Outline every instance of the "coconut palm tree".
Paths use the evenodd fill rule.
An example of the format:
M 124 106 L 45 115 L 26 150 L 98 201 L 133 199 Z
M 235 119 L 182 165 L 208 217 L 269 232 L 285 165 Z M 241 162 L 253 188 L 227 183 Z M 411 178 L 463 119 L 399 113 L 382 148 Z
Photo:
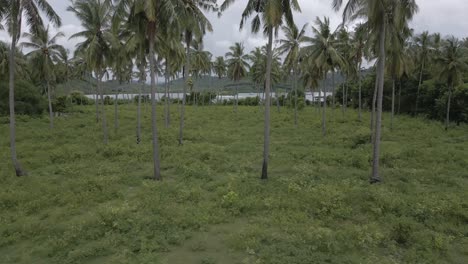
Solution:
M 428 62 L 429 58 L 430 48 L 431 36 L 430 36 L 428 31 L 424 31 L 423 33 L 414 37 L 414 42 L 418 50 L 417 58 L 420 64 L 420 67 L 419 80 L 416 98 L 415 114 L 417 114 L 419 109 L 419 102 L 420 90 L 423 80 L 423 73 L 425 69 L 426 63 Z
M 145 85 L 147 77 L 147 72 L 148 60 L 147 55 L 149 48 L 149 42 L 146 31 L 146 26 L 147 22 L 145 14 L 143 12 L 135 13 L 135 3 L 122 1 L 117 4 L 114 19 L 121 20 L 126 19 L 123 33 L 125 40 L 125 46 L 126 52 L 130 54 L 131 57 L 135 59 L 135 65 L 138 70 L 135 74 L 138 79 L 139 85 L 137 106 L 136 143 L 140 144 L 142 139 L 141 134 L 141 114 L 142 92 L 142 88 Z
M 305 35 L 308 24 L 305 24 L 299 32 L 298 28 L 295 25 L 291 27 L 292 26 L 282 26 L 282 29 L 285 34 L 285 39 L 282 39 L 278 42 L 280 43 L 279 52 L 282 55 L 287 54 L 283 63 L 287 72 L 292 72 L 293 76 L 294 104 L 294 123 L 297 128 L 298 123 L 297 116 L 297 77 L 299 74 L 299 58 L 301 46 L 305 41 Z
M 198 80 L 202 76 L 211 73 L 212 67 L 211 61 L 212 55 L 209 51 L 204 50 L 204 47 L 202 39 L 198 39 L 197 41 L 193 42 L 193 45 L 190 56 L 191 56 L 191 76 Z M 197 93 L 195 93 L 195 105 L 198 105 L 197 98 Z M 204 102 L 204 99 L 201 101 Z
M 60 49 L 58 53 L 53 59 L 56 64 L 59 65 L 59 73 L 62 77 L 66 85 L 70 81 L 72 69 L 72 64 L 71 59 L 69 54 L 69 50 L 62 48 L 64 49 Z M 69 91 L 71 91 L 70 88 Z
M 358 98 L 358 117 L 359 121 L 362 121 L 362 93 L 361 70 L 363 58 L 366 57 L 367 52 L 367 48 L 366 41 L 368 37 L 368 29 L 366 24 L 360 22 L 356 27 L 353 35 L 351 41 L 351 46 L 352 44 L 351 51 L 351 55 L 354 60 L 354 65 L 356 68 L 354 72 L 355 74 L 354 78 L 357 78 L 359 87 Z
M 182 66 L 185 60 L 185 51 L 184 47 L 178 38 L 168 36 L 165 41 L 161 43 L 163 48 L 161 52 L 162 56 L 164 56 L 165 66 L 164 64 L 165 78 L 165 98 L 166 96 L 165 105 L 165 126 L 167 129 L 170 125 L 170 106 L 171 102 L 170 93 L 170 79 Z
M 377 107 L 374 138 L 373 143 L 373 160 L 372 173 L 370 181 L 372 184 L 381 182 L 379 171 L 381 129 L 384 80 L 384 76 L 386 56 L 386 51 L 385 47 L 388 24 L 388 16 L 391 15 L 398 19 L 395 24 L 405 25 L 410 20 L 417 11 L 418 7 L 415 0 L 398 1 L 386 0 L 377 1 L 371 0 L 348 0 L 343 11 L 343 18 L 344 22 L 355 19 L 361 18 L 365 19 L 369 27 L 370 33 L 376 37 L 378 50 L 378 60 L 377 77 L 378 83 L 377 88 Z M 339 11 L 343 4 L 343 0 L 333 0 L 333 6 L 336 11 Z
M 306 42 L 311 43 L 303 49 L 306 52 L 310 58 L 314 60 L 318 67 L 327 72 L 325 73 L 331 72 L 332 78 L 332 104 L 333 110 L 335 105 L 335 69 L 344 66 L 344 61 L 338 49 L 338 43 L 336 39 L 338 32 L 331 30 L 329 18 L 325 17 L 322 21 L 318 16 L 315 22 L 315 28 L 313 25 L 312 30 L 315 37 L 306 37 Z M 324 107 L 326 107 L 325 103 Z
M 0 41 L 0 76 L 6 76 L 8 71 L 8 56 L 9 52 L 8 47 L 5 43 Z
M 102 0 L 76 0 L 66 9 L 78 17 L 84 30 L 74 34 L 69 39 L 80 38 L 84 38 L 83 42 L 77 44 L 77 52 L 82 52 L 89 66 L 94 72 L 95 77 L 97 81 L 97 91 L 100 95 L 101 101 L 101 117 L 103 133 L 103 138 L 104 144 L 108 144 L 108 133 L 104 101 L 104 92 L 101 83 L 106 73 L 110 55 L 110 47 L 107 33 L 110 29 L 110 25 L 112 13 L 112 5 L 110 1 Z
M 155 180 L 162 180 L 160 169 L 159 145 L 157 124 L 156 105 L 156 53 L 155 44 L 160 43 L 164 30 L 177 30 L 182 28 L 182 24 L 189 23 L 189 17 L 197 15 L 195 23 L 201 23 L 198 16 L 204 16 L 198 6 L 206 1 L 180 0 L 176 0 L 172 1 L 168 0 L 163 1 L 155 0 L 121 0 L 116 2 L 116 15 L 122 15 L 129 14 L 127 17 L 129 23 L 138 18 L 139 21 L 137 31 L 145 35 L 149 43 L 148 48 L 150 69 L 151 85 L 151 103 L 153 154 L 153 168 Z
M 342 59 L 342 63 L 337 65 L 341 72 L 345 76 L 345 80 L 342 86 L 342 113 L 344 118 L 345 113 L 347 109 L 347 103 L 348 85 L 349 77 L 355 75 L 354 71 L 357 69 L 353 66 L 352 47 L 350 35 L 346 27 L 342 25 L 337 33 L 336 39 L 337 43 L 337 49 L 340 53 Z
M 125 33 L 123 29 L 124 25 L 122 20 L 115 16 L 108 31 L 104 32 L 105 38 L 109 43 L 109 52 L 113 55 L 108 57 L 108 63 L 113 73 L 114 78 L 116 78 L 120 85 L 127 79 L 128 71 L 133 68 L 132 58 L 131 56 L 132 54 L 127 51 L 125 40 Z M 116 134 L 119 128 L 118 107 L 118 97 L 119 93 L 118 88 L 116 88 L 114 102 L 114 129 Z
M 225 60 L 223 56 L 218 56 L 220 57 L 216 57 L 215 61 L 213 63 L 213 68 L 214 72 L 219 79 L 223 78 L 227 73 L 227 65 Z
M 184 41 L 186 45 L 186 62 L 184 71 L 185 73 L 184 77 L 186 81 L 184 88 L 181 110 L 179 134 L 179 144 L 183 146 L 183 134 L 185 115 L 186 91 L 189 85 L 188 81 L 190 80 L 191 66 L 191 45 L 194 38 L 201 39 L 206 32 L 207 31 L 212 31 L 212 26 L 210 22 L 202 11 L 217 11 L 216 0 L 178 0 L 184 2 L 178 9 L 179 20 L 181 24 L 180 27 L 184 33 Z
M 258 47 L 257 47 L 253 50 L 252 50 L 248 56 L 251 65 L 249 74 L 257 87 L 258 92 L 258 96 L 260 99 L 260 91 L 263 91 L 263 96 L 264 94 L 264 88 L 265 84 L 264 80 L 266 75 L 260 75 L 262 74 L 260 69 L 262 68 L 266 69 L 266 63 L 268 61 L 263 58 L 265 57 L 262 52 L 262 48 Z M 266 70 L 265 73 L 266 74 Z
M 38 30 L 32 33 L 23 32 L 23 38 L 26 38 L 28 40 L 21 43 L 20 42 L 20 46 L 31 50 L 26 56 L 33 57 L 38 60 L 41 75 L 44 79 L 47 89 L 48 104 L 49 110 L 50 126 L 51 130 L 54 126 L 54 115 L 52 107 L 52 100 L 50 82 L 51 79 L 54 74 L 53 63 L 52 58 L 59 55 L 62 50 L 64 50 L 63 46 L 57 44 L 57 40 L 65 35 L 60 31 L 54 35 L 50 35 L 49 27 L 45 28 L 38 27 Z
M 88 85 L 92 87 L 95 86 L 95 82 L 93 82 L 92 73 L 92 69 L 88 61 L 87 62 L 87 57 L 84 50 L 75 50 L 73 58 L 71 61 L 73 68 L 72 76 L 75 78 L 80 79 L 88 83 Z M 96 123 L 99 123 L 100 119 L 99 116 L 99 112 L 98 95 L 97 97 L 98 92 L 95 90 L 96 97 L 94 95 L 95 107 L 95 111 Z
M 468 59 L 466 50 L 458 39 L 452 37 L 447 39 L 445 44 L 442 48 L 440 57 L 436 58 L 436 62 L 439 66 L 439 79 L 445 81 L 447 85 L 448 89 L 447 107 L 446 114 L 445 128 L 447 131 L 450 123 L 450 111 L 452 96 L 453 91 L 454 87 L 462 83 L 463 78 L 464 74 L 468 69 Z
M 250 74 L 252 79 L 255 83 L 265 85 L 266 81 L 267 63 L 268 59 L 267 54 L 267 46 L 262 46 L 264 47 L 254 49 L 248 56 L 249 61 L 250 60 L 252 64 L 250 67 Z M 281 58 L 277 49 L 273 49 L 272 53 L 271 74 L 270 73 L 271 79 L 271 85 L 277 84 L 282 80 L 283 74 L 282 76 Z
M 401 29 L 399 25 L 395 25 L 392 23 L 394 19 L 392 16 L 389 16 L 389 20 L 387 42 L 388 40 L 387 49 L 387 71 L 391 77 L 392 81 L 392 99 L 390 129 L 393 130 L 393 124 L 395 109 L 395 84 L 396 80 L 401 78 L 405 71 L 409 66 L 411 62 L 405 54 L 408 54 L 407 43 L 412 34 L 412 30 L 408 29 L 408 25 L 404 25 Z
M 5 80 L 8 78 L 9 70 L 9 61 L 10 47 L 5 43 L 0 41 L 0 79 Z M 21 52 L 17 50 L 15 54 L 15 63 L 14 67 L 15 71 L 15 75 L 17 74 L 24 77 L 27 77 L 31 75 L 30 71 L 29 62 Z
M 237 42 L 233 46 L 229 47 L 229 52 L 225 55 L 227 59 L 227 69 L 228 67 L 227 73 L 228 77 L 236 83 L 243 79 L 247 75 L 249 67 L 247 60 L 249 59 L 248 55 L 244 53 L 244 47 L 242 43 Z M 236 85 L 235 107 L 235 111 L 237 114 L 238 102 L 238 85 Z
M 212 64 L 213 70 L 216 76 L 220 79 L 227 75 L 227 65 L 225 60 L 223 56 L 218 56 L 220 57 L 216 57 L 215 61 L 212 62 Z M 217 90 L 218 97 L 217 98 L 219 104 L 219 87 Z
M 334 88 L 335 84 L 334 79 L 334 73 L 336 66 L 344 65 L 344 62 L 338 49 L 336 38 L 336 32 L 331 31 L 329 18 L 324 17 L 323 21 L 317 17 L 315 22 L 316 26 L 311 28 L 315 36 L 311 37 L 305 37 L 306 42 L 311 44 L 303 48 L 304 56 L 308 57 L 316 67 L 324 72 L 320 75 L 325 78 L 328 72 L 332 71 L 332 86 L 333 98 L 334 96 Z M 327 91 L 326 87 L 324 93 L 325 93 L 323 105 L 322 122 L 322 133 L 324 137 L 326 134 L 326 119 L 327 97 Z
M 47 0 L 0 0 L 0 6 L 2 6 L 2 10 L 0 10 L 0 20 L 6 20 L 7 29 L 11 37 L 11 45 L 9 57 L 9 100 L 10 122 L 10 147 L 12 162 L 17 176 L 24 176 L 26 174 L 17 158 L 16 145 L 16 134 L 14 89 L 15 79 L 15 62 L 16 46 L 22 32 L 22 24 L 23 20 L 29 28 L 31 32 L 37 32 L 39 28 L 44 26 L 44 23 L 40 13 L 41 10 L 49 20 L 56 26 L 61 26 L 61 20 Z
M 265 97 L 266 95 L 265 109 L 264 144 L 262 174 L 261 179 L 268 179 L 269 148 L 270 142 L 270 101 L 271 79 L 271 73 L 273 57 L 273 40 L 274 34 L 278 32 L 279 27 L 285 22 L 290 26 L 294 25 L 293 10 L 300 12 L 301 11 L 297 0 L 248 0 L 241 19 L 240 28 L 242 29 L 248 18 L 255 14 L 255 15 L 252 21 L 251 28 L 254 33 L 259 33 L 263 21 L 263 33 L 268 37 L 267 52 L 267 64 L 265 88 Z M 221 11 L 225 10 L 237 0 L 225 0 L 221 7 Z
M 315 105 L 314 91 L 318 89 L 319 87 L 319 83 L 322 78 L 322 74 L 321 71 L 313 61 L 311 60 L 304 59 L 301 63 L 301 77 L 303 84 L 303 86 L 307 88 L 308 87 L 312 95 L 312 100 Z

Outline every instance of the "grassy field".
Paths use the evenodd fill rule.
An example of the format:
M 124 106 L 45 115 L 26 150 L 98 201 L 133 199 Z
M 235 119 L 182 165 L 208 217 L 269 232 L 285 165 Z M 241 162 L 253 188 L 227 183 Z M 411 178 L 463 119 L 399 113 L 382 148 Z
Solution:
M 454 127 L 446 133 L 440 123 L 407 117 L 398 117 L 393 132 L 388 129 L 389 118 L 386 114 L 382 150 L 382 172 L 384 184 L 369 186 L 371 147 L 369 143 L 368 118 L 362 124 L 356 121 L 356 112 L 349 111 L 344 119 L 339 109 L 329 112 L 329 135 L 322 139 L 319 115 L 313 107 L 300 111 L 299 128 L 293 128 L 292 110 L 272 111 L 272 134 L 270 180 L 263 182 L 259 180 L 262 160 L 263 118 L 259 107 L 240 107 L 238 115 L 234 114 L 231 107 L 188 107 L 184 147 L 177 145 L 178 119 L 173 105 L 172 126 L 168 129 L 163 128 L 162 107 L 159 111 L 163 182 L 149 180 L 152 172 L 152 159 L 149 106 L 144 107 L 144 136 L 142 145 L 135 145 L 135 106 L 123 105 L 121 111 L 120 129 L 116 134 L 112 128 L 112 105 L 107 111 L 111 134 L 109 146 L 102 145 L 101 125 L 95 123 L 93 107 L 76 108 L 74 113 L 56 119 L 56 130 L 48 130 L 48 119 L 18 118 L 18 149 L 20 160 L 29 173 L 29 177 L 15 178 L 9 158 L 7 119 L 1 118 L 0 130 L 0 263 L 96 263 L 226 264 L 355 263 L 460 263 L 468 263 L 468 126 Z

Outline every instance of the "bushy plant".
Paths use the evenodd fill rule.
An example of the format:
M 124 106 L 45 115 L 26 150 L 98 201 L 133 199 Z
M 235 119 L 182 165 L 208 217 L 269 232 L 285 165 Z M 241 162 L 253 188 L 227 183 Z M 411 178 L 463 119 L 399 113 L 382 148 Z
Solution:
M 55 98 L 52 103 L 52 107 L 54 112 L 63 113 L 67 111 L 67 107 L 68 109 L 71 105 L 71 102 L 67 96 L 62 96 Z
M 42 96 L 39 89 L 32 84 L 27 81 L 23 80 L 16 80 L 15 83 L 15 110 L 17 114 L 20 114 L 36 116 L 40 115 L 47 110 L 47 103 L 46 99 Z M 0 115 L 7 115 L 9 112 L 9 95 L 8 82 L 3 82 L 3 80 L 0 84 Z
M 76 105 L 88 105 L 92 104 L 91 100 L 87 97 L 85 96 L 83 92 L 79 91 L 72 91 L 69 95 L 70 99 L 71 97 L 71 102 Z

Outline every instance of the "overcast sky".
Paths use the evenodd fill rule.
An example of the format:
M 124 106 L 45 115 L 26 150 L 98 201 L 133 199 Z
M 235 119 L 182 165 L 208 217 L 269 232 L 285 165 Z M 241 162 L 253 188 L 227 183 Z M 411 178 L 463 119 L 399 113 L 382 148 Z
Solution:
M 441 32 L 443 36 L 449 35 L 453 35 L 460 38 L 468 37 L 468 19 L 466 19 L 466 13 L 468 10 L 468 0 L 417 0 L 420 10 L 410 25 L 417 33 L 427 30 L 431 32 Z M 209 50 L 215 56 L 220 56 L 225 54 L 229 46 L 236 42 L 243 42 L 248 51 L 257 46 L 267 43 L 262 34 L 252 35 L 249 31 L 249 25 L 243 31 L 239 31 L 239 25 L 240 17 L 247 0 L 237 0 L 237 2 L 219 18 L 214 14 L 208 14 L 214 29 L 212 33 L 208 33 L 205 39 L 205 49 Z M 326 16 L 330 17 L 334 29 L 341 21 L 341 16 L 331 10 L 331 0 L 299 0 L 302 12 L 295 15 L 295 21 L 299 28 L 306 23 L 312 24 L 317 16 L 321 17 Z M 58 41 L 72 52 L 78 40 L 67 40 L 70 35 L 81 30 L 80 23 L 74 15 L 66 11 L 66 9 L 70 2 L 66 0 L 48 0 L 62 18 L 63 25 L 60 30 L 65 33 L 67 37 Z M 7 41 L 8 38 L 5 32 L 0 32 L 0 40 Z M 311 33 L 310 26 L 307 32 Z M 219 3 L 224 0 L 218 0 Z

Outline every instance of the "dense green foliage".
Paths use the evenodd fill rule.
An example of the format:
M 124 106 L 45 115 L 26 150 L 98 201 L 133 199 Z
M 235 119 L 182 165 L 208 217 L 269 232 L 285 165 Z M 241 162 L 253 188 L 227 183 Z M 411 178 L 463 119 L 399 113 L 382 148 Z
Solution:
M 444 132 L 441 123 L 403 116 L 399 117 L 392 133 L 387 130 L 388 116 L 384 116 L 384 136 L 382 140 L 382 172 L 387 182 L 381 185 L 368 186 L 370 148 L 368 122 L 369 114 L 365 113 L 363 123 L 355 121 L 356 112 L 348 110 L 344 119 L 330 110 L 330 134 L 324 139 L 320 132 L 320 114 L 311 106 L 300 112 L 298 129 L 293 128 L 292 110 L 272 111 L 271 179 L 267 182 L 258 181 L 262 140 L 262 112 L 260 107 L 240 107 L 237 116 L 229 106 L 187 107 L 186 141 L 183 148 L 177 145 L 176 126 L 160 130 L 163 182 L 148 180 L 152 176 L 150 108 L 143 105 L 143 143 L 136 146 L 134 133 L 136 109 L 133 105 L 121 106 L 121 127 L 117 134 L 110 133 L 109 145 L 103 145 L 100 135 L 100 127 L 93 118 L 93 106 L 75 106 L 69 115 L 57 118 L 55 130 L 49 130 L 47 118 L 18 118 L 18 150 L 29 177 L 15 177 L 8 156 L 8 137 L 0 137 L 0 249 L 1 263 L 160 263 L 183 264 L 220 263 L 264 263 L 273 264 L 296 263 L 465 263 L 468 258 L 468 201 L 466 169 L 468 165 L 468 127 L 464 125 Z M 7 134 L 8 126 L 2 123 L 0 133 Z M 158 108 L 158 118 L 162 123 L 162 108 Z
M 40 115 L 45 111 L 47 107 L 47 103 L 45 98 L 40 92 L 34 85 L 27 81 L 22 80 L 18 80 L 15 84 L 15 104 L 16 110 L 18 114 L 35 115 L 35 116 Z M 0 115 L 6 115 L 9 113 L 8 94 L 8 82 L 0 82 Z
M 446 109 L 448 92 L 447 84 L 439 80 L 435 76 L 427 75 L 429 79 L 423 82 L 420 90 L 418 114 L 431 119 L 444 120 L 447 108 Z M 406 78 L 396 83 L 396 106 L 397 112 L 405 114 L 413 114 L 415 110 L 415 104 L 417 93 L 418 80 L 414 78 Z M 463 85 L 458 86 L 454 89 L 451 113 L 452 121 L 459 123 L 461 122 L 468 123 L 468 82 Z M 362 82 L 362 94 L 363 106 L 368 109 L 371 108 L 373 93 L 375 86 L 375 74 L 369 74 Z M 348 105 L 357 108 L 358 106 L 358 85 L 355 81 L 348 84 Z M 385 85 L 383 107 L 384 111 L 391 111 L 392 87 L 392 80 L 386 80 Z M 340 83 L 340 87 L 337 91 L 337 102 L 342 102 L 342 88 Z M 400 95 L 400 88 L 401 90 L 401 98 Z

